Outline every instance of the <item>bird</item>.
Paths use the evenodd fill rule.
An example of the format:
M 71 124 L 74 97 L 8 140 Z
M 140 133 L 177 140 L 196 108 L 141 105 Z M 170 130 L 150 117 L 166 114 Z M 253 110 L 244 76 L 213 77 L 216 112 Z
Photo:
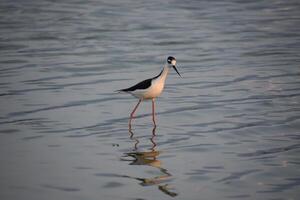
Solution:
M 154 126 L 156 126 L 155 117 L 155 100 L 163 91 L 165 83 L 169 70 L 169 69 L 173 68 L 177 73 L 181 78 L 181 76 L 176 67 L 176 61 L 175 57 L 171 56 L 168 56 L 167 59 L 166 63 L 160 73 L 156 76 L 155 77 L 144 80 L 130 87 L 123 89 L 117 90 L 120 92 L 124 92 L 130 94 L 135 97 L 139 99 L 138 102 L 134 108 L 130 115 L 129 126 L 131 129 L 131 123 L 135 113 L 140 104 L 143 100 L 152 100 L 152 119 Z

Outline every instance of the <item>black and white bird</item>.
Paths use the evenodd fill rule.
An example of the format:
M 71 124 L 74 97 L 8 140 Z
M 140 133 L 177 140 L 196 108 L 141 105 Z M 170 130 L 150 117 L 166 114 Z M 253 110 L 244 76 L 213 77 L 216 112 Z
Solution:
M 181 76 L 176 67 L 176 59 L 170 55 L 167 59 L 167 61 L 162 70 L 158 75 L 152 78 L 142 81 L 131 87 L 119 90 L 117 91 L 128 93 L 139 99 L 138 103 L 137 104 L 134 108 L 130 116 L 129 126 L 131 127 L 131 122 L 134 116 L 134 114 L 138 107 L 140 103 L 144 100 L 152 99 L 152 119 L 155 126 L 156 126 L 155 117 L 155 98 L 157 98 L 162 92 L 164 88 L 165 82 L 166 79 L 170 68 L 173 68 L 177 73 L 180 77 L 182 77 Z

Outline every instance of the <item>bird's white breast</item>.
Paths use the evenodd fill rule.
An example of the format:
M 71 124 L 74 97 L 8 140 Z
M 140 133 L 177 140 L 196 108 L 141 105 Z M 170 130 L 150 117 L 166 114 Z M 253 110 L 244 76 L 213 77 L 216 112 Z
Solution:
M 151 85 L 144 94 L 143 97 L 145 99 L 149 99 L 158 97 L 162 92 L 164 88 L 166 78 L 169 70 L 166 66 L 160 76 L 155 79 L 152 80 Z
M 160 79 L 158 80 L 156 79 L 152 81 L 151 88 L 150 86 L 144 94 L 143 97 L 145 99 L 149 99 L 158 97 L 162 92 L 164 87 L 164 80 Z
M 155 98 L 159 96 L 162 92 L 163 91 L 165 82 L 169 69 L 167 66 L 165 66 L 162 73 L 161 73 L 159 77 L 156 78 L 151 81 L 151 85 L 149 88 L 141 90 L 138 90 L 131 92 L 131 94 L 138 98 L 149 99 Z

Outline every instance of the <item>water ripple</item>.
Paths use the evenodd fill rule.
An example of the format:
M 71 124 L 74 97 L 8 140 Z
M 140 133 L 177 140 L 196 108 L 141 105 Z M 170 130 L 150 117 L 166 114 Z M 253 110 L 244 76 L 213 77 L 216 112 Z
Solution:
M 248 175 L 251 174 L 256 173 L 262 171 L 258 169 L 250 169 L 252 170 L 248 170 L 240 172 L 235 172 L 230 175 L 219 180 L 216 182 L 223 182 L 227 184 L 238 179 L 242 179 L 243 177 Z
M 94 104 L 101 103 L 106 101 L 110 101 L 118 98 L 114 97 L 109 97 L 107 98 L 95 99 L 91 100 L 75 101 L 67 103 L 63 105 L 55 106 L 53 106 L 42 108 L 32 110 L 17 112 L 13 112 L 8 114 L 7 116 L 8 118 L 16 116 L 22 116 L 30 114 L 39 112 L 52 110 L 64 108 L 74 107 L 78 106 Z
M 246 153 L 242 153 L 238 154 L 238 156 L 243 157 L 254 157 L 266 155 L 271 154 L 283 153 L 288 151 L 292 151 L 293 150 L 298 149 L 300 148 L 300 144 L 296 144 L 292 145 L 283 147 L 274 148 L 262 150 L 258 150 L 254 152 Z
M 43 187 L 51 189 L 58 190 L 66 192 L 76 192 L 81 190 L 79 188 L 64 186 L 59 186 L 53 185 L 45 184 L 41 186 Z

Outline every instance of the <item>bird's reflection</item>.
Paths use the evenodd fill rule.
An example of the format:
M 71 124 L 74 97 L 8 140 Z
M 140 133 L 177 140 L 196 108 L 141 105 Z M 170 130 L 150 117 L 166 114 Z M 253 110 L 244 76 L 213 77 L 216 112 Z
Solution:
M 152 130 L 152 135 L 150 139 L 149 139 L 152 145 L 149 151 L 138 151 L 138 147 L 139 141 L 137 137 L 136 138 L 130 126 L 129 129 L 130 138 L 133 142 L 134 140 L 134 146 L 133 151 L 126 153 L 121 160 L 130 162 L 129 166 L 130 165 L 143 165 L 150 166 L 156 168 L 160 171 L 161 175 L 160 175 L 153 177 L 147 178 L 127 176 L 126 177 L 138 180 L 142 186 L 150 186 L 157 185 L 159 190 L 168 195 L 172 197 L 178 196 L 177 195 L 177 193 L 171 191 L 172 189 L 168 183 L 165 182 L 171 181 L 170 180 L 172 175 L 168 172 L 168 170 L 162 167 L 162 163 L 161 162 L 158 158 L 161 153 L 161 152 L 156 150 L 157 145 L 155 141 L 156 132 L 156 125 Z

